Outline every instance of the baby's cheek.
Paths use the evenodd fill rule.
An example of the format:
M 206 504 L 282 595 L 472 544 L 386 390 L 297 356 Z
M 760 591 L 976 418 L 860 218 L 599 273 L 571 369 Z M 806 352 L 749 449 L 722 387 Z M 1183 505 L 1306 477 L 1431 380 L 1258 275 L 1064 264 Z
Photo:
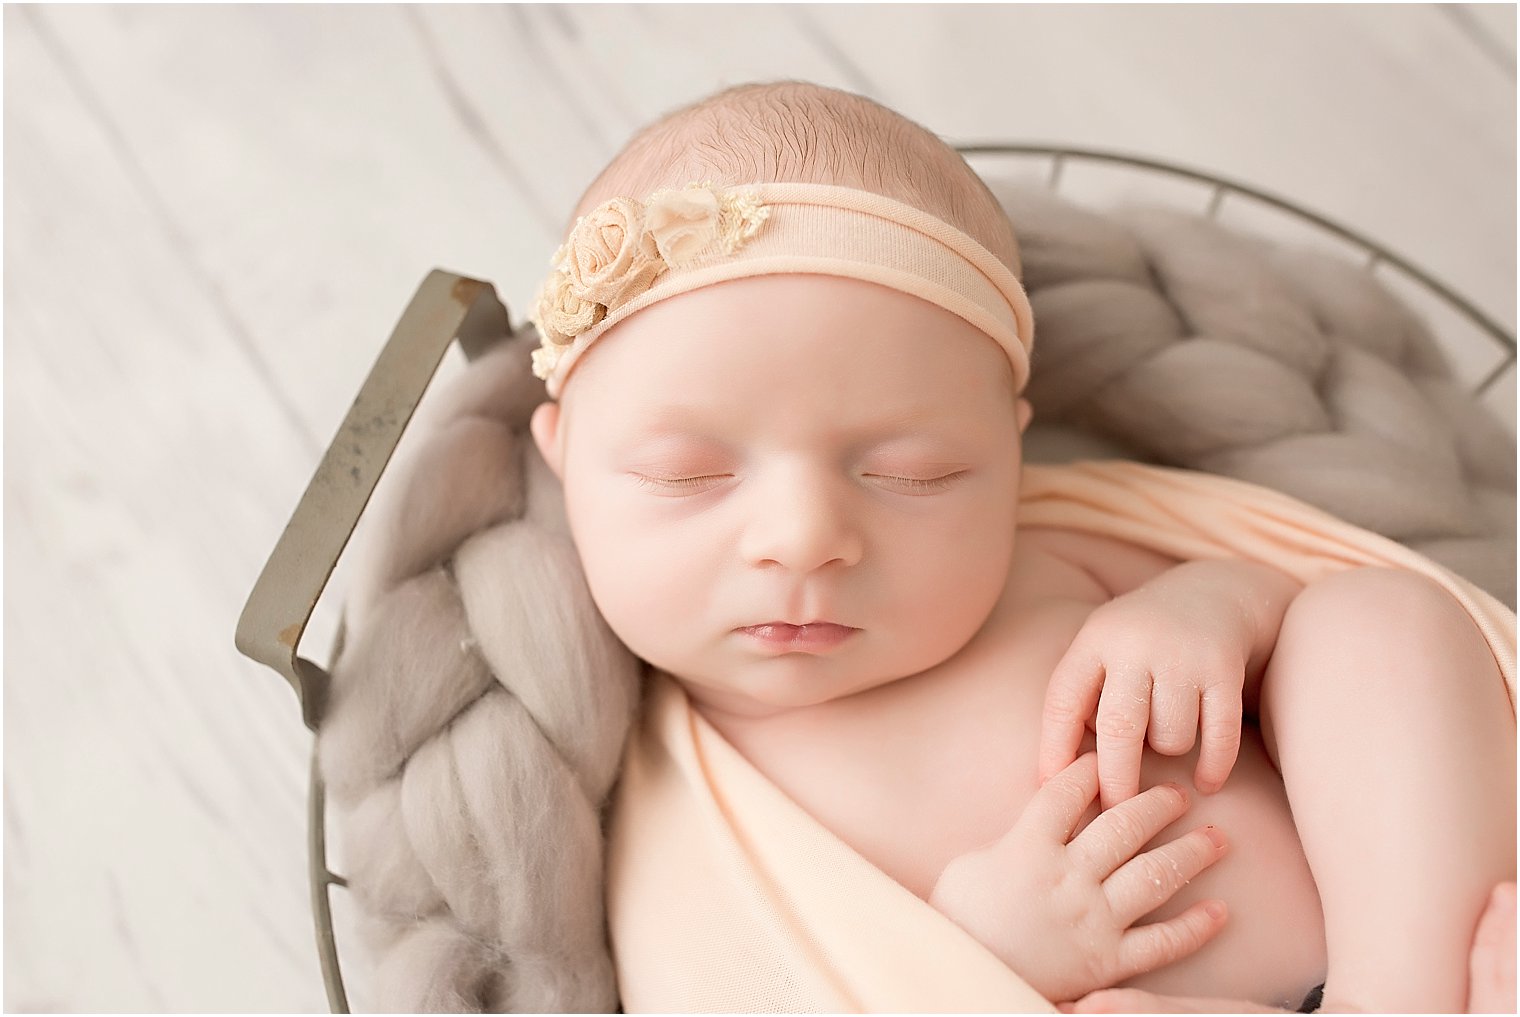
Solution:
M 958 547 L 953 554 L 942 554 L 900 570 L 895 577 L 896 594 L 887 605 L 896 616 L 896 630 L 914 644 L 910 651 L 919 671 L 939 664 L 961 650 L 980 631 L 1000 599 L 1007 584 L 1009 566 L 996 547 L 978 547 L 975 554 Z
M 616 524 L 585 527 L 576 539 L 592 598 L 615 634 L 638 655 L 664 667 L 681 637 L 681 619 L 692 617 L 699 583 L 694 571 L 679 566 L 683 556 L 623 530 Z

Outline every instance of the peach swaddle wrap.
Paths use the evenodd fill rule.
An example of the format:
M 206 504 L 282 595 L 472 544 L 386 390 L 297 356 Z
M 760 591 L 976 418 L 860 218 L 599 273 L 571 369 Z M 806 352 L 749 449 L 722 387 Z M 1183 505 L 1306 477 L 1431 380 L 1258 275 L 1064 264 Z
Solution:
M 1053 1007 L 975 940 L 839 840 L 766 779 L 696 712 L 672 678 L 656 672 L 646 692 L 644 713 L 629 742 L 616 804 L 608 860 L 608 914 L 620 993 L 626 1011 L 1051 1011 Z M 1065 466 L 1026 466 L 1019 524 L 1063 527 L 1121 538 L 1182 559 L 1239 557 L 1270 563 L 1304 582 L 1366 564 L 1407 569 L 1437 581 L 1468 611 L 1493 651 L 1513 706 L 1515 699 L 1516 616 L 1498 600 L 1417 553 L 1274 491 L 1215 476 L 1121 462 L 1086 462 Z

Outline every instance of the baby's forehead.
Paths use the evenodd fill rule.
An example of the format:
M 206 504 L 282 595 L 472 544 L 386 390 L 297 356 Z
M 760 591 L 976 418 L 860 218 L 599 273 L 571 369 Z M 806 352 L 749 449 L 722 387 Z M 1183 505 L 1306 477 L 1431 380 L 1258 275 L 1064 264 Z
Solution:
M 993 408 L 937 391 L 906 388 L 873 390 L 869 399 L 836 400 L 811 398 L 785 400 L 784 412 L 767 412 L 764 400 L 757 402 L 754 390 L 735 377 L 714 377 L 698 391 L 677 393 L 649 391 L 627 392 L 614 414 L 599 414 L 620 440 L 635 443 L 687 438 L 740 442 L 749 437 L 779 434 L 805 436 L 821 445 L 855 446 L 895 439 L 964 433 L 969 423 L 997 416 Z
M 968 401 L 959 395 L 932 388 L 884 387 L 871 388 L 868 400 L 857 400 L 858 404 L 817 399 L 787 403 L 788 417 L 806 417 L 824 420 L 839 420 L 854 417 L 890 420 L 928 420 L 968 409 Z M 735 405 L 735 399 L 753 394 L 753 389 L 740 375 L 713 373 L 705 378 L 698 394 L 683 392 L 678 394 L 642 387 L 632 388 L 618 401 L 641 419 L 663 424 L 675 424 L 704 416 L 720 418 Z

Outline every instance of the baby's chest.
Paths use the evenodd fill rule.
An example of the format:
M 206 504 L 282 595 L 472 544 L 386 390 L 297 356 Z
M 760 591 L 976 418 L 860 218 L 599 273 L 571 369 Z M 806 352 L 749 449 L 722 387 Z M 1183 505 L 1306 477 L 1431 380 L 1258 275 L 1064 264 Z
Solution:
M 894 684 L 850 714 L 835 719 L 827 738 L 805 737 L 777 754 L 768 769 L 773 779 L 819 821 L 868 860 L 920 897 L 926 897 L 949 860 L 1004 835 L 1035 790 L 1038 743 L 1045 688 L 1052 670 L 1094 605 L 1071 601 L 1054 601 L 984 635 L 955 659 L 930 672 Z

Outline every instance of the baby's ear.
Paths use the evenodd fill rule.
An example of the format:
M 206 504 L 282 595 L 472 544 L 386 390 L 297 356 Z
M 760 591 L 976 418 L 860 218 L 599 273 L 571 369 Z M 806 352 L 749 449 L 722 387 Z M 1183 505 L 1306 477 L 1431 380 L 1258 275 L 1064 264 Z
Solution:
M 1016 404 L 1016 414 L 1019 430 L 1022 435 L 1025 432 L 1033 416 L 1033 410 L 1032 406 L 1028 400 L 1022 397 L 1017 399 Z
M 550 469 L 563 481 L 560 463 L 559 434 L 560 406 L 556 401 L 548 400 L 536 407 L 530 419 L 530 430 L 536 445 Z

